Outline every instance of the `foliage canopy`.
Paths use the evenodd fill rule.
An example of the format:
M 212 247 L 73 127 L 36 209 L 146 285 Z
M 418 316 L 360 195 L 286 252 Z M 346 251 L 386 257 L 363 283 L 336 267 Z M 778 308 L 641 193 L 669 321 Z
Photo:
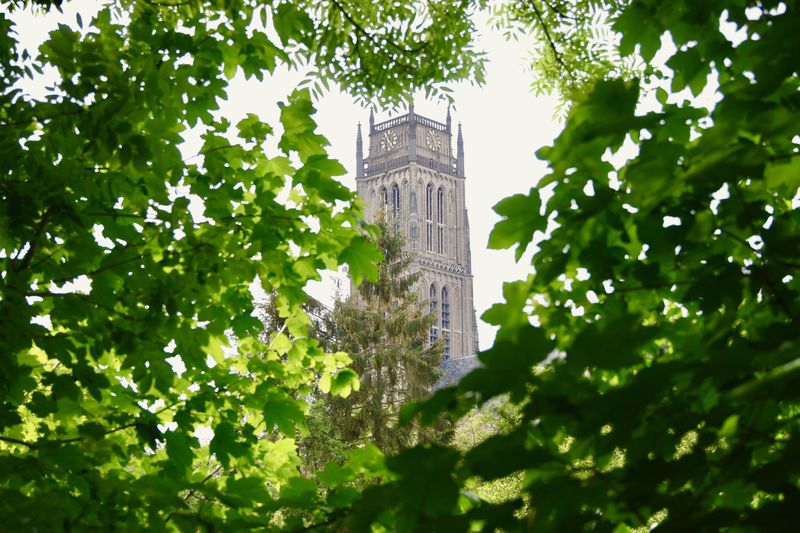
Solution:
M 334 80 L 357 97 L 393 103 L 422 86 L 441 93 L 444 82 L 482 74 L 482 58 L 470 45 L 474 28 L 467 14 L 484 7 L 483 1 L 373 2 L 158 2 L 147 0 L 106 7 L 84 29 L 59 26 L 34 59 L 18 52 L 9 14 L 0 13 L 0 248 L 3 252 L 0 310 L 0 506 L 6 527 L 24 530 L 102 527 L 108 523 L 131 529 L 302 528 L 311 525 L 286 510 L 301 509 L 314 524 L 363 530 L 377 524 L 396 530 L 536 529 L 625 531 L 658 522 L 658 529 L 756 531 L 792 524 L 798 512 L 798 262 L 800 243 L 797 191 L 800 186 L 797 1 L 635 1 L 620 3 L 533 1 L 523 3 L 538 13 L 601 5 L 621 38 L 616 53 L 644 61 L 641 80 L 592 63 L 573 100 L 565 128 L 554 144 L 537 152 L 552 170 L 538 185 L 553 192 L 545 203 L 539 189 L 505 199 L 495 209 L 503 218 L 491 235 L 490 247 L 528 249 L 536 230 L 552 229 L 533 257 L 531 277 L 504 285 L 504 299 L 483 316 L 501 327 L 495 345 L 481 356 L 485 367 L 404 412 L 404 419 L 427 423 L 505 394 L 521 409 L 515 426 L 467 451 L 445 446 L 419 446 L 384 460 L 373 446 L 352 451 L 346 464 L 328 464 L 314 480 L 299 477 L 293 438 L 304 426 L 304 396 L 325 375 L 345 393 L 353 382 L 343 354 L 327 354 L 306 335 L 302 287 L 322 269 L 348 263 L 354 277 L 375 280 L 379 253 L 359 231 L 362 221 L 352 193 L 334 180 L 345 169 L 327 157 L 307 90 L 296 92 L 281 103 L 281 124 L 268 125 L 251 116 L 234 126 L 212 114 L 235 71 L 262 78 L 281 64 L 310 64 L 321 84 Z M 256 276 L 278 295 L 287 330 L 260 343 L 247 283 Z M 522 474 L 522 493 L 499 503 L 481 502 L 463 489 L 476 478 L 489 481 Z M 61 78 L 45 99 L 30 99 L 16 84 L 47 65 L 55 66 Z M 176 148 L 188 126 L 204 128 L 202 153 L 185 161 Z M 693 106 L 681 91 L 697 94 L 714 81 L 722 100 L 711 110 Z M 504 24 L 539 25 L 548 19 L 512 9 Z M 204 198 L 204 218 L 191 217 L 188 193 Z M 261 147 L 278 126 L 279 154 L 267 154 Z M 615 166 L 610 161 L 627 142 L 637 155 Z M 348 483 L 367 477 L 382 481 L 358 494 Z M 224 357 L 227 327 L 239 338 L 235 354 Z M 207 448 L 193 434 L 204 425 L 215 433 Z M 647 112 L 639 105 L 650 91 L 656 95 L 657 109 Z M 721 27 L 732 24 L 738 31 L 737 43 Z M 180 355 L 180 374 L 166 359 Z M 660 48 L 667 65 L 653 62 Z
M 113 523 L 128 529 L 242 527 L 279 522 L 277 508 L 314 507 L 315 483 L 299 477 L 292 436 L 304 429 L 304 396 L 318 377 L 331 380 L 333 393 L 351 389 L 355 379 L 345 355 L 327 354 L 306 333 L 303 286 L 321 270 L 347 263 L 356 280 L 375 277 L 379 252 L 361 233 L 362 220 L 352 192 L 335 180 L 346 170 L 326 154 L 327 141 L 316 132 L 309 90 L 296 91 L 280 104 L 280 124 L 265 124 L 252 114 L 234 126 L 214 113 L 237 69 L 260 80 L 281 65 L 313 65 L 319 86 L 333 80 L 357 97 L 393 101 L 424 84 L 436 90 L 444 81 L 481 73 L 482 61 L 475 53 L 456 54 L 468 48 L 473 28 L 461 5 L 451 18 L 440 1 L 428 2 L 426 15 L 409 26 L 389 22 L 410 19 L 411 8 L 396 3 L 345 5 L 339 2 L 145 1 L 105 5 L 94 19 L 57 27 L 34 58 L 18 46 L 10 11 L 0 12 L 0 128 L 0 246 L 3 264 L 0 303 L 0 450 L 4 527 L 21 530 L 101 527 Z M 256 276 L 267 290 L 275 290 L 286 329 L 261 342 L 248 285 Z M 34 99 L 20 88 L 22 78 L 40 76 L 47 65 L 59 76 L 44 98 Z M 177 147 L 190 127 L 201 130 L 203 143 L 198 155 L 184 160 Z M 234 354 L 225 354 L 228 327 L 239 341 Z M 204 210 L 199 218 L 189 208 L 193 197 L 202 198 Z M 279 152 L 266 154 L 263 143 L 275 134 Z M 200 446 L 196 431 L 214 432 L 209 446 Z
M 529 278 L 504 285 L 505 302 L 492 307 L 483 318 L 501 327 L 494 347 L 480 356 L 486 365 L 419 408 L 423 416 L 505 393 L 524 407 L 516 430 L 493 437 L 463 455 L 453 473 L 455 482 L 475 476 L 490 480 L 521 471 L 524 488 L 516 502 L 476 507 L 462 517 L 509 529 L 626 531 L 658 524 L 658 530 L 760 531 L 778 528 L 797 519 L 798 344 L 798 291 L 800 155 L 798 151 L 798 60 L 790 51 L 800 19 L 795 2 L 660 2 L 632 1 L 613 16 L 622 54 L 638 53 L 648 64 L 643 80 L 603 80 L 575 101 L 559 139 L 537 153 L 552 169 L 533 190 L 503 200 L 494 208 L 503 217 L 489 238 L 492 248 L 516 248 L 518 258 L 531 244 L 535 230 L 553 229 L 534 257 Z M 696 95 L 716 81 L 721 101 L 711 110 L 693 106 L 687 92 Z M 451 502 L 441 495 L 441 508 L 417 519 L 454 521 Z M 657 108 L 647 112 L 639 105 L 647 91 L 656 93 Z M 637 150 L 629 160 L 612 164 L 627 142 Z M 668 59 L 663 67 L 652 61 L 661 46 Z M 670 37 L 676 48 L 670 53 L 662 37 Z M 552 190 L 552 197 L 543 203 L 541 189 Z

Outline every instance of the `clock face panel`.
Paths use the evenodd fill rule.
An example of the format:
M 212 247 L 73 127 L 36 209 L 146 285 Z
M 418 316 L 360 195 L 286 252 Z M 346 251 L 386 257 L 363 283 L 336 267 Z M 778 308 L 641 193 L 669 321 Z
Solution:
M 434 131 L 428 130 L 425 137 L 426 143 L 429 149 L 436 151 L 440 151 L 442 144 L 440 136 Z
M 386 131 L 381 135 L 380 140 L 380 145 L 383 150 L 387 151 L 393 148 L 397 145 L 397 134 L 393 131 Z

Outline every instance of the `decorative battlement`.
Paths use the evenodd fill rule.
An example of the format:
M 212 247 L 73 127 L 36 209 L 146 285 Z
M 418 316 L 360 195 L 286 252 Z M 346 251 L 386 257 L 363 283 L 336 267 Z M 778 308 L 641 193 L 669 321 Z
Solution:
M 444 271 L 459 274 L 466 274 L 466 269 L 461 265 L 451 263 L 422 256 L 418 256 L 417 259 L 420 265 L 435 268 Z
M 413 120 L 413 122 L 442 132 L 449 133 L 450 129 L 448 125 L 436 121 L 416 114 L 409 113 L 405 115 L 399 116 L 374 125 L 371 130 L 371 133 L 376 133 L 404 124 L 408 123 Z
M 420 115 L 413 115 L 415 122 L 424 126 L 444 132 L 449 133 L 450 129 L 447 125 L 438 122 L 427 118 Z
M 405 115 L 393 118 L 388 120 L 381 123 L 375 124 L 372 128 L 371 133 L 379 132 L 409 122 L 409 115 Z
M 386 161 L 377 163 L 371 163 L 367 159 L 364 164 L 364 176 L 368 176 L 388 171 L 408 164 L 409 160 L 408 154 L 400 157 Z
M 368 159 L 364 160 L 363 173 L 363 177 L 371 176 L 392 170 L 403 166 L 409 164 L 409 155 L 404 155 L 396 158 L 380 162 L 372 162 Z M 416 161 L 420 166 L 431 169 L 436 171 L 453 175 L 457 175 L 457 162 L 454 157 L 449 164 L 445 163 L 429 158 L 418 156 Z
M 449 164 L 429 158 L 421 156 L 417 156 L 417 161 L 419 165 L 428 168 L 441 172 L 453 175 L 457 175 L 457 160 L 451 156 Z

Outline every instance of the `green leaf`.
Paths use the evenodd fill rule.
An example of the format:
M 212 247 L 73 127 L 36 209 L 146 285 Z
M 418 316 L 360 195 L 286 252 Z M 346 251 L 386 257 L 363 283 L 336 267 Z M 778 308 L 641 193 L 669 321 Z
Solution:
M 268 135 L 272 133 L 273 129 L 267 124 L 261 121 L 257 115 L 248 112 L 247 117 L 238 122 L 236 127 L 238 128 L 240 137 L 247 141 L 260 143 L 264 141 Z
M 292 477 L 280 488 L 280 499 L 283 504 L 295 507 L 310 507 L 312 503 L 316 500 L 317 494 L 317 487 L 314 480 L 297 477 Z
M 313 22 L 306 12 L 291 3 L 279 4 L 274 16 L 274 23 L 275 29 L 284 45 L 292 41 L 302 42 L 308 44 L 310 41 L 313 29 Z
M 273 500 L 270 496 L 264 479 L 260 477 L 245 477 L 237 478 L 229 477 L 226 482 L 225 489 L 226 495 L 230 497 L 232 496 L 239 500 L 242 506 L 249 506 L 253 503 L 269 503 Z
M 165 434 L 164 438 L 166 445 L 167 455 L 181 476 L 186 476 L 190 472 L 193 465 L 194 455 L 192 448 L 193 441 L 185 432 L 179 431 L 170 431 Z
M 643 59 L 647 62 L 651 60 L 660 47 L 660 37 L 661 31 L 658 24 L 642 24 L 642 20 L 653 20 L 654 15 L 645 3 L 630 3 L 617 17 L 612 28 L 622 35 L 619 49 L 622 56 L 633 54 L 636 44 L 640 44 L 640 52 Z
M 108 431 L 103 425 L 95 422 L 88 422 L 79 426 L 78 430 L 80 435 L 88 437 L 92 439 L 97 440 L 101 439 L 105 436 Z
M 738 425 L 739 417 L 738 415 L 730 415 L 725 421 L 719 431 L 719 436 L 722 438 L 727 438 L 731 437 L 736 433 Z
M 519 330 L 515 339 L 499 339 L 490 349 L 478 355 L 484 366 L 473 371 L 462 379 L 459 388 L 470 389 L 480 391 L 482 401 L 504 393 L 511 393 L 511 401 L 518 401 L 524 396 L 534 365 L 546 358 L 555 347 L 554 342 L 546 337 L 543 330 L 529 325 Z
M 500 249 L 516 246 L 516 257 L 518 261 L 533 238 L 534 231 L 544 231 L 547 226 L 547 218 L 540 215 L 541 204 L 538 191 L 532 188 L 528 195 L 515 195 L 502 200 L 493 208 L 503 219 L 496 224 L 489 237 L 489 248 Z
M 214 436 L 210 443 L 210 450 L 222 464 L 225 468 L 229 468 L 231 464 L 231 459 L 242 456 L 245 452 L 245 447 L 240 443 L 237 430 L 228 422 L 222 422 L 214 427 Z
M 786 187 L 791 191 L 796 191 L 800 186 L 800 156 L 794 156 L 786 159 L 778 160 L 767 165 L 764 172 L 764 178 L 769 189 L 778 189 L 782 187 Z
M 358 391 L 360 388 L 360 384 L 358 376 L 355 371 L 349 368 L 345 368 L 340 370 L 331 378 L 329 390 L 331 394 L 341 396 L 342 398 L 346 398 L 350 395 L 351 391 Z
M 657 330 L 652 327 L 642 326 L 638 317 L 634 315 L 621 315 L 612 322 L 592 324 L 584 328 L 576 337 L 567 354 L 567 358 L 580 367 L 588 366 L 609 369 L 615 369 L 634 364 L 642 360 L 638 348 L 645 342 L 657 336 Z
M 304 403 L 289 396 L 282 391 L 273 390 L 269 391 L 262 411 L 267 428 L 271 431 L 276 425 L 283 434 L 290 436 L 294 435 L 296 425 L 301 428 L 305 428 L 305 416 Z
M 287 155 L 292 151 L 296 151 L 303 162 L 313 155 L 325 155 L 324 147 L 329 144 L 324 137 L 315 133 L 316 125 L 311 117 L 316 111 L 311 103 L 311 98 L 308 90 L 303 89 L 293 92 L 287 104 L 280 104 L 281 112 L 280 119 L 284 132 L 278 145 Z
M 420 447 L 412 448 L 386 460 L 387 467 L 400 476 L 397 482 L 408 503 L 415 512 L 431 517 L 442 515 L 453 511 L 457 504 L 459 495 L 458 486 L 452 476 L 452 472 L 459 456 L 454 449 L 435 446 L 426 448 Z
M 383 258 L 381 252 L 370 242 L 365 237 L 357 236 L 351 240 L 349 244 L 341 253 L 340 260 L 349 266 L 349 275 L 355 284 L 359 285 L 365 278 L 372 282 L 377 280 L 378 272 L 377 265 Z

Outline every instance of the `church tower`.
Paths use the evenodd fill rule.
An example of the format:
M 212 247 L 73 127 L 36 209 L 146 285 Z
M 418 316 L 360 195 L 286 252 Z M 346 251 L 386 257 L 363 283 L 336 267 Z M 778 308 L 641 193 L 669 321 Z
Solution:
M 361 128 L 359 123 L 356 142 L 357 162 L 357 193 L 366 204 L 368 219 L 374 219 L 382 210 L 395 220 L 396 227 L 406 240 L 407 248 L 415 254 L 414 268 L 422 272 L 418 289 L 421 301 L 428 301 L 436 320 L 430 334 L 431 341 L 443 338 L 446 367 L 462 358 L 471 358 L 478 352 L 478 337 L 474 306 L 468 219 L 465 204 L 465 175 L 463 138 L 460 123 L 458 127 L 455 156 L 452 149 L 453 143 L 452 121 L 449 108 L 444 124 L 416 114 L 412 103 L 406 114 L 376 124 L 372 112 L 369 121 L 367 153 L 365 157 Z

